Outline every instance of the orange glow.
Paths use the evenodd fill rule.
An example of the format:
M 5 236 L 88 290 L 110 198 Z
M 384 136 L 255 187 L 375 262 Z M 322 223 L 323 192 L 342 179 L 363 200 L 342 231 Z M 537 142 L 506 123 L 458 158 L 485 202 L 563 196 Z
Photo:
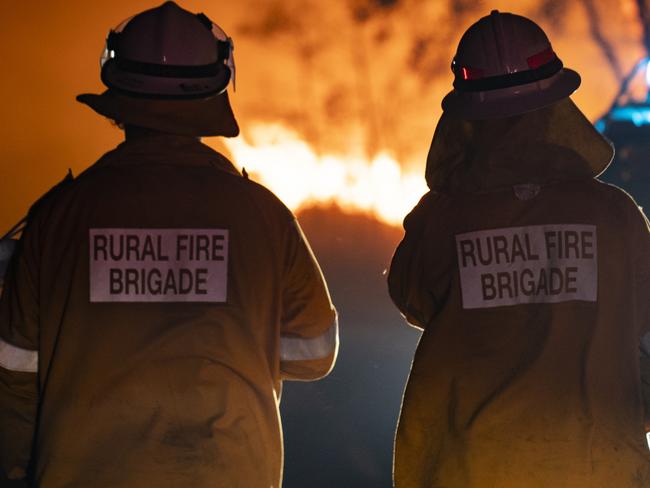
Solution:
M 398 223 L 424 190 L 423 163 L 440 111 L 440 101 L 452 86 L 453 76 L 449 66 L 461 35 L 470 24 L 494 8 L 530 16 L 546 30 L 561 61 L 581 74 L 583 82 L 573 99 L 592 121 L 607 111 L 620 85 L 620 77 L 593 36 L 593 19 L 585 14 L 584 3 L 531 0 L 494 0 L 490 3 L 449 1 L 417 2 L 412 0 L 328 2 L 242 0 L 228 3 L 182 0 L 178 3 L 188 10 L 205 13 L 235 39 L 238 77 L 236 93 L 229 93 L 244 139 L 226 142 L 235 159 L 252 173 L 253 177 L 277 192 L 293 210 L 315 203 L 336 201 L 343 209 L 370 212 L 387 222 Z M 123 139 L 123 134 L 106 120 L 73 100 L 78 93 L 99 93 L 105 89 L 99 78 L 98 61 L 108 30 L 131 15 L 162 2 L 147 0 L 115 0 L 99 9 L 91 2 L 72 0 L 62 2 L 3 2 L 2 59 L 8 68 L 0 80 L 0 90 L 6 94 L 0 116 L 3 135 L 0 151 L 0 228 L 5 230 L 23 217 L 32 203 L 71 170 L 77 175 Z M 645 54 L 636 0 L 593 2 L 602 35 L 607 41 L 624 74 Z M 219 147 L 221 141 L 205 141 Z M 376 175 L 384 167 L 387 175 Z M 373 180 L 379 187 L 368 188 Z
M 385 153 L 379 153 L 370 160 L 361 155 L 361 150 L 345 155 L 317 154 L 309 144 L 300 138 L 296 132 L 277 124 L 258 124 L 250 127 L 245 136 L 225 141 L 237 165 L 246 169 L 254 179 L 265 185 L 281 198 L 286 205 L 295 211 L 311 205 L 335 203 L 345 210 L 366 212 L 389 224 L 399 224 L 407 213 L 427 190 L 422 173 L 405 173 L 400 163 Z

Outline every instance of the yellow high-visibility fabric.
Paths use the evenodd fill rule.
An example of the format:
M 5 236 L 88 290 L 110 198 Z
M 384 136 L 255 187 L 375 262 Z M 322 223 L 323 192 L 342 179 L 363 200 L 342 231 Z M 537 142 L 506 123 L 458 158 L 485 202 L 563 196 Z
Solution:
M 38 352 L 38 376 L 30 390 L 30 374 L 0 369 L 0 460 L 6 472 L 29 463 L 38 486 L 149 487 L 280 487 L 282 474 L 282 439 L 278 406 L 282 379 L 315 379 L 328 374 L 334 363 L 338 345 L 336 314 L 318 265 L 293 215 L 269 190 L 241 176 L 228 160 L 191 137 L 154 136 L 124 143 L 67 186 L 39 203 L 32 212 L 7 280 L 0 305 L 0 339 L 13 346 Z M 91 302 L 90 229 L 227 229 L 229 238 L 227 253 L 227 299 L 222 302 Z M 282 338 L 291 338 L 298 351 L 282 349 Z
M 394 477 L 397 488 L 629 488 L 650 487 L 650 455 L 645 441 L 639 358 L 639 338 L 650 329 L 650 228 L 633 200 L 617 188 L 594 180 L 586 169 L 591 165 L 577 153 L 568 158 L 566 148 L 546 145 L 544 155 L 557 170 L 546 175 L 540 164 L 535 171 L 526 166 L 526 149 L 499 163 L 486 147 L 473 148 L 477 167 L 464 167 L 470 181 L 459 173 L 439 186 L 442 191 L 427 193 L 405 220 L 405 236 L 395 253 L 389 275 L 390 295 L 411 324 L 424 329 L 405 392 L 396 439 Z M 595 227 L 598 256 L 590 261 L 597 269 L 597 294 L 594 300 L 561 299 L 554 303 L 510 303 L 497 306 L 468 307 L 471 296 L 463 279 L 458 237 L 468 233 L 543 228 L 578 225 Z M 525 147 L 524 142 L 502 139 L 488 142 L 503 152 L 514 146 Z M 519 266 L 511 257 L 502 267 L 504 273 Z M 576 257 L 577 268 L 588 261 L 584 255 Z

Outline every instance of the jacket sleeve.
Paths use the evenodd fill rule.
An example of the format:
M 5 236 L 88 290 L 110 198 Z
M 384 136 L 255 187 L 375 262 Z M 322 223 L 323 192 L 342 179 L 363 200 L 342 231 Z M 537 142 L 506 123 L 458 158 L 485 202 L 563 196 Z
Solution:
M 637 308 L 637 312 L 640 322 L 641 330 L 643 334 L 650 333 L 650 224 L 646 216 L 640 211 L 640 219 L 636 217 L 639 222 L 637 226 L 638 231 L 632 241 L 637 249 L 635 253 L 634 266 L 634 273 Z
M 0 465 L 6 476 L 13 479 L 19 479 L 25 476 L 30 458 L 36 419 L 38 400 L 38 296 L 36 239 L 32 227 L 28 225 L 17 247 L 6 274 L 0 300 Z
M 640 372 L 642 392 L 644 401 L 646 424 L 646 431 L 650 431 L 650 226 L 646 217 L 641 212 L 641 217 L 634 215 L 635 221 L 640 222 L 635 227 L 637 231 L 632 239 L 633 247 L 636 251 L 634 255 L 634 275 L 635 299 L 637 306 L 637 315 L 639 319 L 641 338 Z
M 643 344 L 650 342 L 650 336 L 647 335 L 640 348 L 640 365 L 641 387 L 642 396 L 644 404 L 645 418 L 645 428 L 646 432 L 650 432 L 650 344 Z
M 424 329 L 439 310 L 448 292 L 450 267 L 453 262 L 446 236 L 447 230 L 442 228 L 445 224 L 435 218 L 441 213 L 435 208 L 439 206 L 438 193 L 430 192 L 423 196 L 421 200 L 406 217 L 404 221 L 405 236 L 395 251 L 391 264 L 388 277 L 388 285 L 390 297 L 409 323 L 418 329 Z M 435 233 L 437 227 L 441 232 Z
M 288 230 L 285 263 L 285 276 L 283 285 L 280 348 L 280 369 L 282 380 L 315 380 L 327 375 L 332 369 L 336 359 L 339 344 L 337 315 L 333 305 L 321 270 L 297 221 L 293 219 Z

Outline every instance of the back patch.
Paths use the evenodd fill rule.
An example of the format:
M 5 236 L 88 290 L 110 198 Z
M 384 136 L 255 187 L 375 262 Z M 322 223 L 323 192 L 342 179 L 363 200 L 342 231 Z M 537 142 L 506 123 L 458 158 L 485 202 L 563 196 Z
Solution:
M 597 242 L 596 226 L 575 224 L 549 225 L 495 229 L 460 234 L 456 236 L 456 246 L 464 310 L 533 303 L 556 303 L 574 300 L 596 302 L 598 285 Z
M 106 228 L 89 230 L 90 282 L 90 302 L 207 302 L 218 303 L 227 301 L 228 230 L 222 229 L 128 229 Z

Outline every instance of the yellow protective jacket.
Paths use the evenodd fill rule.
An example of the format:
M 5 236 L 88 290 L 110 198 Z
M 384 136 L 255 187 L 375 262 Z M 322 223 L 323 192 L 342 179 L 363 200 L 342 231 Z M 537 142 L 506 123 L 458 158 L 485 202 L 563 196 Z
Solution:
M 38 487 L 280 487 L 282 472 L 282 437 L 278 408 L 282 380 L 314 380 L 329 373 L 338 350 L 338 328 L 334 309 L 318 265 L 292 213 L 270 191 L 240 175 L 228 160 L 191 137 L 156 136 L 127 142 L 105 156 L 73 182 L 55 190 L 34 207 L 6 280 L 0 308 L 0 460 L 5 471 L 15 476 L 25 469 Z
M 390 295 L 411 324 L 423 329 L 404 396 L 395 449 L 394 477 L 397 488 L 650 488 L 650 456 L 645 441 L 639 369 L 639 339 L 650 327 L 650 232 L 647 221 L 628 194 L 592 178 L 608 164 L 611 152 L 569 100 L 552 107 L 503 121 L 473 123 L 441 118 L 429 157 L 426 179 L 432 189 L 404 220 L 405 236 L 395 253 L 389 275 Z

